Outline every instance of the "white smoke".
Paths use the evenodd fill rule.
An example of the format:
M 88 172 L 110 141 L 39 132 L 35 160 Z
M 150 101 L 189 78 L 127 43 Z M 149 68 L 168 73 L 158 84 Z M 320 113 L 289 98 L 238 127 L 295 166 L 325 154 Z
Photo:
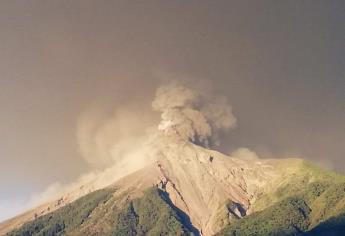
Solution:
M 182 138 L 207 147 L 211 144 L 218 144 L 218 133 L 229 129 L 235 127 L 236 123 L 236 119 L 232 112 L 232 108 L 228 103 L 224 97 L 200 93 L 185 86 L 179 83 L 175 82 L 158 88 L 155 99 L 152 103 L 152 106 L 154 110 L 162 112 L 161 117 L 161 121 L 158 128 L 166 132 L 174 132 Z
M 123 108 L 119 108 L 109 116 L 98 110 L 92 110 L 84 113 L 78 121 L 77 128 L 77 138 L 79 146 L 79 151 L 84 158 L 91 166 L 100 167 L 108 167 L 128 157 L 132 153 L 142 149 L 144 144 L 148 138 L 150 126 L 153 126 L 153 117 L 147 112 L 137 107 L 128 105 Z
M 259 156 L 253 151 L 247 148 L 242 147 L 237 149 L 233 152 L 232 152 L 230 156 L 240 159 L 250 160 L 254 160 L 259 159 Z

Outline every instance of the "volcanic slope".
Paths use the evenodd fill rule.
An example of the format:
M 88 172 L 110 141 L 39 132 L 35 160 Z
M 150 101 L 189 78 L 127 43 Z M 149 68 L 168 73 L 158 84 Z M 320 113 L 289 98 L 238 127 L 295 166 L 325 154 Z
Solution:
M 331 227 L 337 232 L 341 232 L 343 222 L 341 217 L 345 212 L 345 178 L 334 173 L 324 171 L 301 159 L 243 159 L 233 158 L 175 137 L 163 136 L 161 145 L 154 154 L 155 158 L 144 167 L 116 181 L 106 188 L 89 193 L 82 197 L 76 199 L 63 196 L 55 201 L 46 204 L 25 214 L 0 224 L 0 234 L 15 235 L 190 235 L 296 235 L 301 234 L 318 235 Z M 86 186 L 78 196 L 84 195 Z

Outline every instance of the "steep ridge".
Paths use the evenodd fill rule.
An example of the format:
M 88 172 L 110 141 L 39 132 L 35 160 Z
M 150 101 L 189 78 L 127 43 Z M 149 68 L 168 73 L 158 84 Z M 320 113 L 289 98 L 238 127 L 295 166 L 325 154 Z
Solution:
M 211 235 L 219 230 L 217 210 L 225 205 L 229 199 L 238 204 L 246 211 L 250 208 L 252 201 L 255 197 L 257 190 L 275 176 L 274 168 L 259 161 L 244 161 L 228 157 L 218 152 L 206 149 L 182 140 L 163 143 L 170 143 L 161 150 L 163 150 L 155 165 L 159 169 L 160 173 L 159 186 L 168 193 L 173 204 L 186 213 L 190 218 L 192 223 L 202 233 L 206 235 Z

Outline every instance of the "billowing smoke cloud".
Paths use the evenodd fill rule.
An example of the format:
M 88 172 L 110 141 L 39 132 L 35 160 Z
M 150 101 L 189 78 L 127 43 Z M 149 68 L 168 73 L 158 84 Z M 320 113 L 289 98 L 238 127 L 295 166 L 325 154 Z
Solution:
M 77 124 L 77 135 L 79 150 L 82 156 L 90 165 L 94 170 L 84 174 L 74 181 L 70 183 L 64 183 L 56 182 L 47 187 L 44 191 L 32 195 L 28 203 L 23 209 L 29 209 L 58 198 L 62 195 L 68 195 L 70 199 L 76 199 L 92 191 L 103 188 L 111 184 L 115 181 L 137 170 L 150 163 L 152 154 L 152 146 L 149 145 L 153 131 L 150 130 L 155 128 L 153 124 L 154 118 L 152 114 L 136 106 L 127 105 L 122 108 L 119 108 L 110 114 L 100 109 L 92 109 L 82 114 Z
M 218 144 L 218 133 L 221 131 L 225 131 L 235 126 L 236 124 L 236 119 L 232 112 L 232 107 L 229 105 L 224 97 L 206 94 L 202 94 L 179 83 L 175 82 L 168 85 L 160 87 L 156 92 L 156 96 L 152 104 L 154 110 L 162 112 L 161 117 L 161 121 L 159 125 L 159 129 L 168 132 L 174 132 L 184 139 L 200 144 L 207 147 L 211 144 Z
M 80 153 L 89 164 L 96 169 L 79 177 L 76 181 L 68 184 L 54 183 L 43 192 L 33 195 L 27 209 L 66 194 L 72 194 L 72 198 L 76 198 L 88 192 L 108 186 L 116 180 L 141 168 L 158 158 L 156 153 L 162 150 L 164 139 L 161 139 L 161 134 L 172 134 L 201 145 L 207 146 L 218 143 L 218 134 L 231 128 L 236 125 L 236 119 L 232 113 L 232 109 L 225 99 L 208 93 L 204 94 L 191 89 L 177 82 L 158 88 L 152 106 L 154 110 L 162 112 L 160 121 L 153 112 L 136 106 L 123 104 L 123 106 L 110 113 L 97 109 L 89 110 L 82 114 L 77 124 L 77 136 Z M 87 186 L 81 191 L 79 186 Z
M 90 110 L 82 114 L 77 124 L 77 137 L 80 153 L 91 166 L 98 167 L 108 167 L 117 163 L 125 159 L 129 162 L 129 154 L 142 149 L 147 149 L 148 142 L 160 142 L 160 139 L 155 139 L 154 130 L 159 121 L 151 111 L 143 109 L 138 106 L 128 105 L 123 104 L 123 107 L 118 108 L 113 112 L 109 114 L 99 109 Z M 232 108 L 223 97 L 213 95 L 208 93 L 204 94 L 195 90 L 188 88 L 180 83 L 174 82 L 157 89 L 155 98 L 152 104 L 153 109 L 162 112 L 161 119 L 158 129 L 164 132 L 175 133 L 182 138 L 207 147 L 211 144 L 218 144 L 218 134 L 235 126 L 237 120 L 232 113 Z M 144 151 L 142 155 L 133 161 L 139 161 L 138 159 L 143 158 Z
M 148 138 L 149 129 L 153 126 L 153 122 L 154 118 L 146 111 L 135 106 L 128 105 L 118 109 L 110 115 L 108 117 L 106 113 L 99 110 L 92 110 L 84 113 L 80 118 L 77 125 L 77 138 L 79 146 L 79 151 L 84 158 L 91 166 L 100 167 L 109 167 L 109 166 L 119 162 L 123 159 L 128 157 L 129 154 L 143 148 L 143 146 Z

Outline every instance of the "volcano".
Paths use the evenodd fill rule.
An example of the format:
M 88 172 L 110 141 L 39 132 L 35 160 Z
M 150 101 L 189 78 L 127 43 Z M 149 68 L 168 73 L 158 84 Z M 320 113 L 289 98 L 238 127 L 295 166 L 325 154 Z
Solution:
M 2 223 L 0 227 L 1 234 L 12 235 L 190 235 L 264 235 L 296 235 L 331 231 L 326 227 L 329 221 L 338 222 L 345 210 L 345 177 L 322 170 L 301 159 L 242 159 L 231 157 L 178 138 L 162 134 L 161 139 L 165 139 L 156 159 L 140 169 L 115 181 L 105 188 L 94 191 L 92 183 L 82 186 L 70 193 L 19 216 Z
M 73 187 L 53 199 L 23 214 L 8 220 L 0 224 L 0 234 L 11 236 L 52 235 L 200 235 L 206 236 L 217 235 L 344 235 L 345 229 L 345 177 L 322 169 L 302 159 L 295 158 L 281 159 L 266 159 L 253 156 L 242 157 L 225 155 L 210 148 L 212 144 L 217 142 L 217 132 L 233 127 L 236 123 L 230 106 L 220 98 L 209 102 L 199 94 L 185 87 L 177 85 L 171 85 L 158 89 L 153 105 L 154 109 L 162 112 L 162 120 L 157 129 L 147 138 L 148 142 L 144 144 L 145 148 L 134 148 L 134 155 L 128 155 L 112 167 Z M 101 153 L 111 153 L 108 149 Z

